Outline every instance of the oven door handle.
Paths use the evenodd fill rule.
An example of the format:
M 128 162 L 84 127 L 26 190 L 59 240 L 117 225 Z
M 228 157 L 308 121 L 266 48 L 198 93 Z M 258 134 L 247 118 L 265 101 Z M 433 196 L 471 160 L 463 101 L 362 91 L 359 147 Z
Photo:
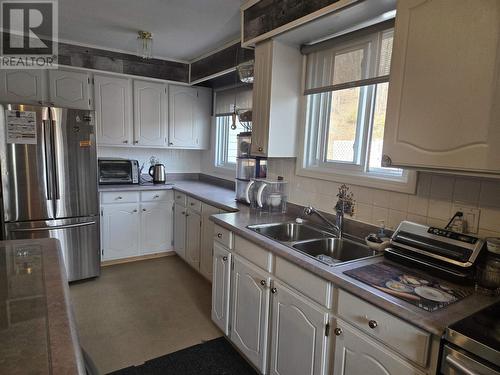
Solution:
M 445 361 L 448 365 L 450 367 L 454 369 L 459 371 L 461 374 L 468 375 L 480 375 L 480 374 L 471 369 L 467 368 L 467 364 L 453 356 L 449 354 L 445 356 Z

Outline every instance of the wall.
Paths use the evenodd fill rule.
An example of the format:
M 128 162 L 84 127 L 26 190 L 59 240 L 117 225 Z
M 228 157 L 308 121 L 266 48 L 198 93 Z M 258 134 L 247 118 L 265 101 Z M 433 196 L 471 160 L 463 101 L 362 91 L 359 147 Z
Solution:
M 148 148 L 134 148 L 112 147 L 98 147 L 98 157 L 118 157 L 138 160 L 140 167 L 144 162 L 145 166 L 143 173 L 147 173 L 147 169 L 151 163 L 149 161 L 151 156 L 155 156 L 165 165 L 167 173 L 199 173 L 200 171 L 201 156 L 203 152 L 198 150 L 175 150 Z
M 500 236 L 500 180 L 472 178 L 459 176 L 424 173 L 419 173 L 417 194 L 405 194 L 358 186 L 351 186 L 356 202 L 354 219 L 377 225 L 379 220 L 384 220 L 388 228 L 395 228 L 400 221 L 407 220 L 419 223 L 443 227 L 454 213 L 452 208 L 454 203 L 480 208 L 479 227 L 479 236 Z M 311 205 L 325 212 L 334 213 L 333 207 L 336 201 L 336 196 L 339 183 L 299 176 L 295 174 L 295 159 L 270 159 L 268 166 L 268 178 L 275 178 L 279 175 L 285 177 L 290 186 L 289 197 L 290 202 L 301 205 Z

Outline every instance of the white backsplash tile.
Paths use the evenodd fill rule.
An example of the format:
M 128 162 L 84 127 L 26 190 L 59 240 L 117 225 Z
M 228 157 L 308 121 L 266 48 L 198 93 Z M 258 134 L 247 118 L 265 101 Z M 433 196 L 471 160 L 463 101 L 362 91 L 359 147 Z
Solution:
M 373 191 L 373 205 L 379 207 L 388 208 L 389 206 L 389 197 L 390 193 L 389 191 L 379 190 L 378 189 Z
M 395 210 L 407 212 L 408 210 L 409 198 L 408 194 L 394 192 L 390 192 L 389 197 L 389 208 L 393 210 Z
M 429 201 L 428 216 L 435 219 L 446 220 L 450 219 L 452 205 L 451 201 L 447 201 L 435 199 L 431 198 Z
M 408 200 L 408 212 L 412 214 L 415 214 L 420 216 L 427 217 L 428 214 L 429 200 L 427 197 L 425 197 L 417 195 L 409 195 Z
M 407 219 L 407 212 L 399 211 L 390 209 L 389 211 L 389 215 L 387 225 L 388 228 L 393 230 L 396 229 L 399 224 L 403 221 Z
M 480 191 L 481 189 L 481 184 L 480 180 L 476 179 L 456 178 L 453 196 L 453 201 L 466 204 L 470 206 L 477 206 L 479 202 Z
M 455 181 L 454 177 L 448 176 L 437 175 L 433 175 L 431 182 L 430 197 L 434 199 L 451 201 L 453 196 L 454 182 Z
M 497 180 L 485 180 L 481 182 L 480 196 L 479 199 L 479 207 L 487 207 L 500 208 L 500 180 L 496 181 Z

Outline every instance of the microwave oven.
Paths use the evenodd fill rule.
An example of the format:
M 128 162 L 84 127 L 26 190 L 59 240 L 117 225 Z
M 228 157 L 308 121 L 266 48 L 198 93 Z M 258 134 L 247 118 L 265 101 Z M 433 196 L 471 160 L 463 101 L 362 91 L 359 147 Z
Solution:
M 108 184 L 139 184 L 139 164 L 137 160 L 133 160 L 118 158 L 98 158 L 98 174 L 99 184 L 103 185 Z

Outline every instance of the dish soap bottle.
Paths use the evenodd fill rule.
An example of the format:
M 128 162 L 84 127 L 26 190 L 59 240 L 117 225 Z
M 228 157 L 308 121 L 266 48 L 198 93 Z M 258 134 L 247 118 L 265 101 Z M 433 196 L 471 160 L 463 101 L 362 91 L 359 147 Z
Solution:
M 372 234 L 368 235 L 365 239 L 366 244 L 372 249 L 378 251 L 384 251 L 390 244 L 390 239 L 385 232 L 385 220 L 379 220 L 380 226 L 377 234 Z

